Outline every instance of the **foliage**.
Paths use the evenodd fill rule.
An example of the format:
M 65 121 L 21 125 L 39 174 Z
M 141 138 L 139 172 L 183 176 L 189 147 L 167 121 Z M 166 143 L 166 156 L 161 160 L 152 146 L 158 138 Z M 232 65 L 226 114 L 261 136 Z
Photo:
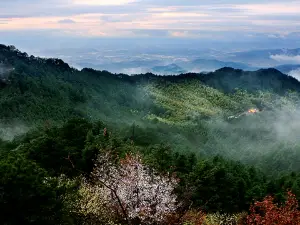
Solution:
M 87 180 L 83 178 L 79 191 L 79 199 L 76 205 L 73 210 L 79 215 L 79 220 L 82 225 L 86 225 L 109 224 L 113 224 L 113 221 L 117 219 L 112 214 L 110 210 L 107 206 L 107 199 L 104 199 L 103 190 L 101 187 L 94 185 L 90 184 Z
M 265 177 L 260 173 L 251 167 L 249 168 L 237 163 L 223 160 L 225 159 L 215 157 L 212 161 L 199 161 L 197 165 L 189 175 L 186 183 L 183 189 L 185 195 L 189 189 L 191 193 L 190 198 L 193 202 L 195 206 L 201 207 L 205 210 L 211 212 L 230 212 L 232 213 L 247 209 L 247 205 L 254 199 L 261 199 L 266 193 Z
M 217 213 L 213 214 L 208 214 L 205 218 L 203 225 L 223 225 L 221 224 L 228 225 L 237 225 L 241 224 L 243 219 L 245 216 L 243 213 L 239 214 L 224 214 Z
M 94 132 L 94 135 L 98 135 L 102 132 L 103 124 L 99 123 L 92 124 L 83 119 L 71 119 L 60 128 L 54 127 L 53 129 L 49 129 L 43 134 L 31 140 L 20 147 L 20 151 L 22 151 L 31 159 L 37 162 L 42 167 L 46 169 L 51 175 L 56 175 L 65 174 L 69 176 L 73 176 L 88 172 L 86 166 L 88 162 L 91 162 L 91 156 L 93 159 L 93 154 L 90 149 L 85 149 L 86 139 L 89 131 Z
M 193 209 L 195 210 L 190 210 L 188 211 L 182 216 L 181 221 L 183 221 L 183 224 L 186 225 L 190 224 L 191 225 L 202 225 L 204 222 L 206 215 L 204 212 L 197 210 Z
M 249 225 L 271 225 L 275 224 L 282 225 L 295 225 L 300 224 L 300 212 L 298 209 L 298 203 L 295 195 L 288 191 L 288 197 L 284 205 L 279 206 L 273 202 L 274 200 L 272 196 L 268 196 L 261 202 L 256 202 L 251 206 L 250 211 L 251 214 L 248 216 L 247 221 Z
M 4 224 L 60 224 L 70 216 L 68 212 L 64 211 L 64 196 L 66 192 L 72 194 L 74 186 L 60 182 L 55 178 L 48 177 L 47 173 L 35 163 L 16 153 L 13 153 L 8 155 L 5 159 L 1 159 L 0 164 L 0 196 L 1 222 Z

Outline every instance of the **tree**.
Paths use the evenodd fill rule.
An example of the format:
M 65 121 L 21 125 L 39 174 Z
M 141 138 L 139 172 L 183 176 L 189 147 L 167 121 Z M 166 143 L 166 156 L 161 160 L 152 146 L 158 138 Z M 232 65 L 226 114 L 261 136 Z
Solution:
M 65 216 L 63 208 L 64 206 L 64 196 L 68 188 L 65 187 L 64 184 L 59 184 L 57 179 L 53 179 L 48 176 L 45 170 L 41 168 L 35 163 L 16 153 L 12 153 L 0 160 L 0 212 L 1 210 L 0 220 L 2 224 L 10 225 L 17 224 L 41 224 L 48 225 L 61 224 Z
M 250 209 L 251 214 L 247 217 L 247 223 L 250 225 L 271 225 L 275 224 L 282 225 L 300 225 L 300 212 L 298 209 L 298 203 L 295 195 L 288 191 L 288 197 L 284 205 L 279 206 L 273 202 L 274 200 L 272 196 L 268 196 L 261 202 L 257 202 L 252 205 Z
M 176 197 L 173 193 L 174 189 L 178 183 L 178 180 L 172 176 L 162 176 L 143 164 L 141 157 L 138 155 L 127 154 L 126 157 L 118 162 L 115 161 L 116 159 L 111 152 L 107 152 L 98 155 L 92 175 L 92 179 L 97 189 L 101 193 L 106 205 L 118 215 L 124 218 L 128 224 L 134 224 L 135 222 L 144 224 L 163 223 L 165 216 L 175 212 L 178 206 Z

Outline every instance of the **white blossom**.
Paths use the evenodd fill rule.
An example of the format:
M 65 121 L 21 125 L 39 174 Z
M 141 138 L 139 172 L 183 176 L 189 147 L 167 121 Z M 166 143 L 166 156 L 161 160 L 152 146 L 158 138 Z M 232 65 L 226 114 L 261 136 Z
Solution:
M 105 153 L 98 156 L 96 161 L 95 168 L 92 174 L 93 180 L 97 188 L 96 190 L 102 193 L 104 199 L 108 202 L 108 206 L 117 214 L 125 217 L 128 222 L 137 218 L 144 224 L 149 224 L 162 222 L 166 215 L 176 212 L 177 207 L 176 196 L 173 192 L 179 181 L 173 177 L 162 176 L 143 164 L 140 156 L 136 155 L 128 155 L 118 163 L 114 163 L 110 153 Z

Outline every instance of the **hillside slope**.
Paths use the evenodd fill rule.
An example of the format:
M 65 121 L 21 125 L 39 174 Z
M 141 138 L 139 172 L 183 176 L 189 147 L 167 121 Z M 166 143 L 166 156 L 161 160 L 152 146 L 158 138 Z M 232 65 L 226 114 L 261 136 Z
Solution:
M 0 45 L 0 64 L 3 68 L 0 92 L 0 113 L 2 138 L 9 139 L 34 127 L 60 124 L 73 117 L 83 117 L 93 121 L 102 120 L 120 133 L 125 138 L 132 138 L 137 145 L 146 145 L 158 143 L 168 143 L 179 151 L 191 150 L 202 155 L 211 156 L 219 154 L 229 158 L 257 165 L 267 170 L 300 170 L 300 165 L 296 163 L 300 156 L 297 152 L 299 144 L 296 134 L 300 129 L 297 123 L 300 83 L 295 79 L 285 75 L 274 69 L 268 69 L 251 72 L 246 72 L 229 68 L 224 68 L 208 74 L 197 74 L 193 73 L 176 76 L 156 76 L 152 74 L 129 76 L 122 74 L 112 74 L 106 71 L 97 71 L 85 68 L 80 71 L 70 67 L 60 59 L 44 59 L 28 55 L 19 51 L 13 47 Z M 286 148 L 293 156 L 287 161 L 280 158 Z M 245 113 L 251 108 L 257 108 L 262 111 L 252 115 Z M 228 120 L 229 116 L 246 115 L 233 120 Z M 267 159 L 273 161 L 275 165 L 267 165 L 263 162 Z

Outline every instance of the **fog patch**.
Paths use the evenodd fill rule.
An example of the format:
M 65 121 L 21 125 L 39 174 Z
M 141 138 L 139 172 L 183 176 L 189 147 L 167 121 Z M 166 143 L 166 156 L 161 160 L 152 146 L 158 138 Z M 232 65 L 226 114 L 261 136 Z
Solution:
M 8 79 L 10 72 L 14 70 L 14 68 L 8 66 L 0 62 L 0 81 L 5 83 L 9 80 Z
M 28 132 L 30 128 L 23 124 L 19 124 L 15 123 L 17 124 L 0 124 L 0 138 L 6 141 L 10 141 L 14 139 L 17 136 L 22 135 Z
M 252 164 L 264 159 L 264 157 L 270 157 L 274 154 L 278 154 L 279 151 L 284 151 L 288 148 L 292 148 L 300 144 L 299 140 L 300 128 L 300 108 L 293 104 L 285 104 L 281 102 L 281 106 L 275 106 L 271 109 L 264 109 L 257 113 L 251 114 L 247 114 L 235 119 L 228 119 L 228 116 L 214 116 L 210 118 L 198 120 L 195 129 L 195 131 L 200 133 L 190 134 L 195 136 L 195 150 L 199 151 L 202 154 L 209 156 L 220 155 L 226 158 L 234 160 L 239 160 L 243 162 Z
M 204 68 L 206 67 L 198 68 L 196 67 L 191 69 L 190 68 L 189 72 L 194 73 L 205 73 L 214 72 L 218 69 L 220 68 Z
M 0 77 L 1 77 L 8 73 L 10 70 L 7 66 L 2 63 L 0 63 Z
M 300 126 L 300 119 L 299 121 L 300 115 L 300 109 L 298 108 L 299 109 L 291 110 L 284 109 L 282 110 L 277 112 L 276 119 L 277 120 L 272 121 L 268 121 L 272 123 L 277 139 L 284 142 L 293 143 L 299 142 Z
M 122 73 L 130 75 L 143 74 L 149 72 L 150 72 L 149 69 L 141 67 L 138 67 L 134 68 L 127 68 L 120 71 Z

